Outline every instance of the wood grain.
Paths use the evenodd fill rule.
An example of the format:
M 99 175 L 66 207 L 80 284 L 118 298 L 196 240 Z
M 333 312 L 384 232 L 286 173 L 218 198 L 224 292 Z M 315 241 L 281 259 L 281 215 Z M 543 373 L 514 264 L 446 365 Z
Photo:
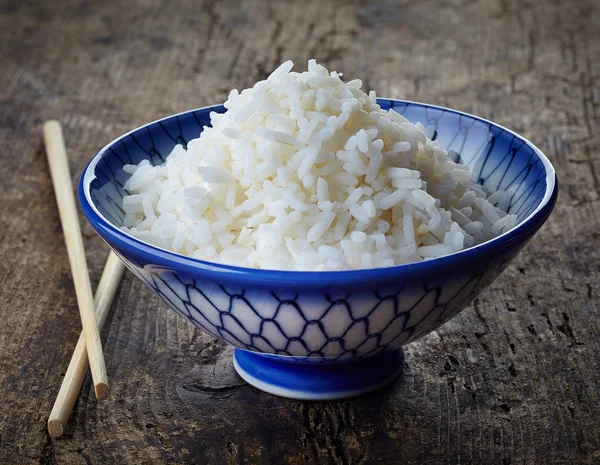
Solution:
M 136 463 L 227 464 L 308 463 L 363 464 L 380 463 L 435 464 L 600 464 L 600 136 L 600 6 L 593 0 L 520 1 L 516 0 L 330 1 L 182 1 L 82 2 L 78 0 L 34 2 L 0 0 L 0 284 L 0 393 L 4 401 L 0 418 L 0 463 L 85 464 Z M 300 67 L 312 56 L 352 78 L 360 78 L 382 96 L 419 100 L 457 108 L 488 118 L 526 135 L 550 157 L 558 172 L 561 192 L 558 204 L 548 223 L 504 274 L 469 308 L 435 332 L 408 347 L 404 379 L 382 391 L 345 402 L 305 403 L 264 395 L 242 382 L 232 370 L 229 348 L 186 324 L 127 273 L 102 334 L 112 392 L 108 402 L 96 403 L 89 375 L 64 436 L 52 441 L 44 426 L 79 334 L 77 306 L 40 134 L 42 120 L 59 116 L 64 128 L 74 186 L 87 160 L 108 141 L 144 123 L 172 113 L 223 101 L 231 88 L 246 88 L 289 57 Z M 96 285 L 108 250 L 81 217 L 92 284 Z

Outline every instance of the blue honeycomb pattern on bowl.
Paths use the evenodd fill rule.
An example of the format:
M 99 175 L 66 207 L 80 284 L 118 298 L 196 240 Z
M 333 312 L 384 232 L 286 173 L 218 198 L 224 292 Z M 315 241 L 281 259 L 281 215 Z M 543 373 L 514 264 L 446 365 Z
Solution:
M 507 190 L 512 194 L 509 212 L 518 215 L 519 226 L 485 244 L 441 258 L 413 264 L 381 269 L 334 272 L 300 272 L 247 269 L 192 259 L 144 243 L 119 230 L 125 214 L 121 207 L 126 175 L 122 166 L 146 159 L 159 165 L 178 143 L 184 146 L 210 123 L 210 111 L 224 112 L 223 106 L 208 107 L 169 117 L 134 130 L 111 143 L 99 152 L 85 169 L 80 182 L 79 197 L 85 216 L 131 271 L 171 308 L 196 326 L 235 346 L 234 365 L 241 376 L 256 387 L 275 394 L 304 399 L 328 399 L 346 397 L 375 389 L 397 376 L 402 368 L 403 357 L 402 346 L 430 332 L 458 313 L 498 276 L 547 219 L 556 201 L 557 185 L 554 170 L 544 155 L 528 141 L 508 130 L 485 120 L 453 110 L 405 101 L 378 99 L 381 107 L 399 112 L 412 122 L 421 122 L 442 146 L 457 153 L 461 162 L 471 166 L 479 183 L 491 188 Z

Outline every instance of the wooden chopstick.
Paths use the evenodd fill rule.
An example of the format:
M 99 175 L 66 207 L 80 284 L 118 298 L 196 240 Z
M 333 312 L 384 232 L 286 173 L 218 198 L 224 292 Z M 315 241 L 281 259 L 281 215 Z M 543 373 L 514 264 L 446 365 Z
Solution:
M 89 278 L 85 254 L 72 187 L 65 147 L 61 127 L 59 121 L 46 121 L 43 126 L 43 134 L 62 227 L 73 277 L 82 326 L 95 389 L 96 397 L 100 400 L 107 399 L 109 392 L 109 388 L 99 331 L 94 312 L 94 301 Z
M 48 421 L 48 432 L 54 438 L 62 435 L 66 424 L 74 406 L 88 368 L 88 360 L 84 335 L 82 331 L 75 349 Z M 96 317 L 99 329 L 103 327 L 110 309 L 112 301 L 124 271 L 124 265 L 112 251 L 108 258 L 96 291 L 94 302 L 96 310 Z

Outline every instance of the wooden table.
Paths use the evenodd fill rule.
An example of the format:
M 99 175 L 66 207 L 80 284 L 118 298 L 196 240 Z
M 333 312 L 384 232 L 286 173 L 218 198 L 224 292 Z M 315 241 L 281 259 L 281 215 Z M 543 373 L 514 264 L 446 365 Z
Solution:
M 294 1 L 116 2 L 81 3 L 77 0 L 32 2 L 0 0 L 0 464 L 311 463 L 600 464 L 600 136 L 600 4 L 592 0 L 521 1 L 463 0 L 392 2 Z M 113 393 L 108 401 L 97 404 L 88 378 L 64 436 L 52 441 L 44 427 L 80 330 L 74 291 L 41 137 L 42 121 L 54 117 L 62 121 L 75 185 L 85 163 L 102 146 L 123 133 L 146 122 L 184 110 L 224 101 L 230 89 L 249 87 L 289 57 L 302 69 L 311 56 L 384 96 L 420 100 L 460 109 L 498 122 L 532 139 L 556 165 L 562 191 L 554 214 L 522 254 L 474 304 L 437 331 L 408 346 L 404 379 L 376 393 L 344 402 L 306 403 L 268 396 L 245 384 L 234 372 L 228 347 L 188 325 L 149 293 L 131 274 L 125 275 L 102 336 Z M 108 250 L 85 223 L 85 242 L 93 283 L 97 283 Z

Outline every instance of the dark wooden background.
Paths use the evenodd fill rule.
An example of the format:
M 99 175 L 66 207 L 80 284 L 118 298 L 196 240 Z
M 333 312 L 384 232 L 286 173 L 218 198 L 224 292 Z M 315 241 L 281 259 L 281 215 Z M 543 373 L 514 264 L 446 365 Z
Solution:
M 227 464 L 325 463 L 490 464 L 600 464 L 600 136 L 600 4 L 593 0 L 446 0 L 349 2 L 343 1 L 111 1 L 91 3 L 76 0 L 29 2 L 0 0 L 0 464 L 143 464 L 166 463 Z M 101 146 L 134 127 L 169 114 L 223 101 L 231 87 L 246 88 L 289 58 L 302 70 L 311 56 L 351 78 L 360 78 L 381 96 L 413 99 L 448 106 L 486 117 L 530 137 L 554 162 L 562 188 L 559 203 L 547 224 L 506 272 L 470 307 L 440 329 L 408 347 L 404 379 L 376 393 L 344 402 L 306 403 L 268 396 L 249 386 L 233 373 L 229 348 L 188 325 L 127 274 L 119 290 L 103 337 L 113 395 L 105 403 L 97 404 L 88 378 L 64 436 L 52 441 L 46 431 L 46 421 L 80 330 L 76 301 L 41 137 L 42 121 L 57 117 L 63 124 L 75 184 L 85 163 Z M 108 250 L 87 224 L 83 228 L 93 282 L 97 282 Z

